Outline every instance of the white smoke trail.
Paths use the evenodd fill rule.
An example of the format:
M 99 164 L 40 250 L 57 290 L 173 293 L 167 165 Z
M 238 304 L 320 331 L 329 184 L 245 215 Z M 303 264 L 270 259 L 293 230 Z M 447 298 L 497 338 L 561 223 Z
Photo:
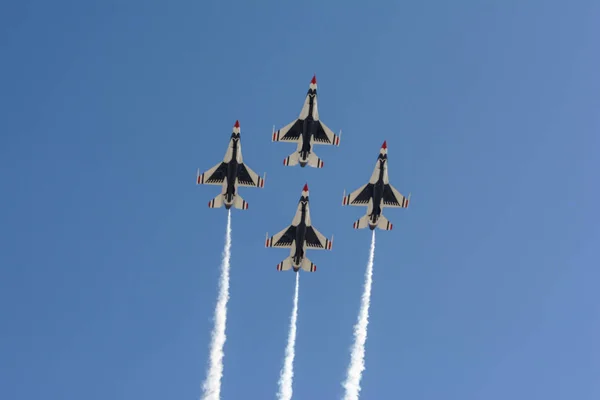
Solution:
M 295 353 L 296 327 L 298 308 L 299 286 L 299 277 L 300 273 L 296 271 L 296 276 L 295 291 L 293 303 L 293 308 L 291 316 L 290 327 L 287 346 L 286 345 L 284 364 L 280 374 L 279 385 L 279 390 L 277 396 L 279 400 L 289 400 L 292 398 L 293 364 Z
M 223 253 L 221 268 L 221 276 L 219 286 L 218 301 L 215 309 L 214 320 L 210 349 L 210 364 L 206 379 L 203 384 L 203 400 L 220 400 L 221 380 L 223 373 L 223 358 L 224 354 L 223 349 L 226 340 L 225 327 L 226 329 L 227 304 L 229 297 L 229 281 L 231 238 L 231 211 L 229 210 L 228 214 L 225 245 Z
M 368 262 L 365 275 L 364 291 L 362 296 L 360 309 L 358 319 L 354 329 L 354 333 L 355 341 L 351 353 L 351 361 L 347 373 L 347 378 L 343 385 L 346 391 L 344 400 L 358 400 L 361 388 L 360 382 L 365 366 L 365 345 L 367 337 L 367 331 L 370 301 L 375 248 L 375 231 L 373 231 Z

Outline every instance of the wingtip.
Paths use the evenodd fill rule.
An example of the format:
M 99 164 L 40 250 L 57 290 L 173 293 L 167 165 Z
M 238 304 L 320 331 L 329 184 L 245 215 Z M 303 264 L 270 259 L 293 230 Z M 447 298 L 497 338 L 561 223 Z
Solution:
M 266 179 L 266 173 L 265 171 L 262 178 L 259 178 L 259 182 L 260 180 L 258 187 L 263 188 L 264 188 L 265 183 Z
M 235 124 L 234 125 L 235 128 L 239 128 L 240 127 L 239 120 L 236 120 Z

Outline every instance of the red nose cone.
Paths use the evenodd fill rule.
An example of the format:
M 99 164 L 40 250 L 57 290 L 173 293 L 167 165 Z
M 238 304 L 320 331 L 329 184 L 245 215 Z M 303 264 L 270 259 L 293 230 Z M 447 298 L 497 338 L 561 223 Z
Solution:
M 387 146 L 386 141 L 384 141 L 381 148 L 383 149 L 387 149 Z
M 317 75 L 314 75 L 311 81 L 311 84 L 315 84 L 317 83 L 316 76 Z
M 309 185 L 305 184 L 303 190 L 304 191 L 308 191 L 309 189 L 308 190 L 308 186 Z
M 234 126 L 235 128 L 239 128 L 240 126 L 239 122 L 237 119 Z

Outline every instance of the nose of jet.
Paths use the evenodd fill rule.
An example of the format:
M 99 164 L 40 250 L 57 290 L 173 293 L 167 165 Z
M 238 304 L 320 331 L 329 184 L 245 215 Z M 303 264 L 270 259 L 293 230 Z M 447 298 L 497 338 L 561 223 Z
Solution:
M 236 120 L 236 121 L 233 128 L 233 133 L 240 133 L 240 125 L 239 120 Z
M 388 142 L 384 141 L 381 147 L 379 156 L 387 155 L 387 143 Z
M 307 183 L 306 183 L 303 188 L 303 192 L 307 192 L 309 191 Z

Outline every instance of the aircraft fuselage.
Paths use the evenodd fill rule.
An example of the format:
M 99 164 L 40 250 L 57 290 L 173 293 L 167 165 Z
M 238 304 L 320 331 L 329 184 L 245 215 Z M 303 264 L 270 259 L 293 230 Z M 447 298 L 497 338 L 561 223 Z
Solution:
M 313 93 L 309 93 L 309 107 L 308 116 L 304 119 L 303 123 L 302 136 L 302 143 L 300 151 L 299 163 L 301 167 L 305 167 L 308 162 L 308 158 L 312 150 L 311 139 L 316 134 L 318 127 L 319 122 L 314 120 L 313 113 L 315 105 L 316 91 Z
M 224 195 L 224 205 L 226 209 L 230 209 L 233 204 L 234 198 L 236 194 L 236 183 L 239 166 L 237 159 L 239 137 L 236 138 L 232 137 L 232 154 L 230 159 L 227 165 L 227 178 L 226 180 L 227 184 L 226 189 Z
M 294 271 L 298 272 L 301 266 L 304 256 L 304 246 L 306 230 L 306 225 L 305 221 L 306 215 L 306 203 L 301 204 L 301 217 L 300 222 L 297 226 L 296 229 L 295 246 L 294 253 L 292 257 L 293 264 L 292 266 Z
M 384 165 L 387 160 L 381 159 L 377 161 L 380 163 L 379 167 L 379 176 L 377 182 L 373 186 L 372 207 L 372 211 L 369 220 L 369 227 L 372 231 L 376 228 L 380 216 L 382 211 L 381 207 L 384 190 L 384 182 L 383 178 L 384 174 Z

